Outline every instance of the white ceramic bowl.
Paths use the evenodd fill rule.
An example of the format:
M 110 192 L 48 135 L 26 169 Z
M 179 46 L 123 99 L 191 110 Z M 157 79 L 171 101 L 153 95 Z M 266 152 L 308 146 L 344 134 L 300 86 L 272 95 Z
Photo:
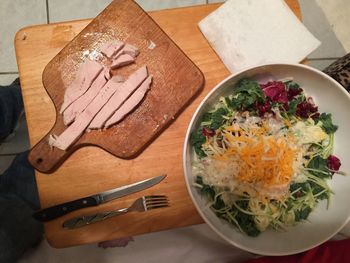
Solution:
M 258 74 L 270 74 L 279 79 L 288 77 L 292 77 L 304 90 L 308 96 L 312 96 L 319 107 L 319 112 L 332 113 L 333 121 L 339 127 L 335 135 L 335 145 L 334 154 L 339 157 L 342 163 L 341 170 L 350 173 L 350 123 L 349 119 L 350 107 L 350 96 L 341 85 L 327 75 L 317 70 L 307 66 L 298 64 L 270 64 L 252 68 L 233 74 L 218 84 L 203 100 L 195 112 L 188 128 L 185 141 L 183 155 L 183 162 L 186 184 L 191 197 L 198 211 L 207 224 L 226 241 L 239 248 L 262 255 L 285 255 L 298 253 L 312 248 L 324 242 L 332 237 L 347 223 L 350 216 L 350 176 L 335 175 L 329 184 L 334 193 L 331 198 L 330 206 L 327 211 L 326 201 L 320 202 L 316 208 L 310 215 L 307 222 L 301 222 L 296 226 L 288 228 L 286 232 L 278 232 L 270 229 L 264 232 L 257 237 L 250 237 L 237 231 L 235 227 L 215 215 L 206 205 L 206 199 L 198 193 L 196 188 L 192 186 L 194 178 L 191 169 L 191 163 L 194 153 L 190 141 L 190 133 L 199 126 L 199 119 L 220 97 L 230 94 L 234 83 L 244 77 L 253 77 Z

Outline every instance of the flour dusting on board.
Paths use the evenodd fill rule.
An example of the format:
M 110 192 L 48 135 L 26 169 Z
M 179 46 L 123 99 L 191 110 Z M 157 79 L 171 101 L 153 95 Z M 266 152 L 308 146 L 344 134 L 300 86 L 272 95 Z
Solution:
M 103 55 L 99 52 L 95 50 L 89 51 L 91 50 L 85 50 L 83 53 L 83 57 L 87 58 L 91 60 L 99 60 L 103 59 Z
M 148 49 L 149 49 L 153 50 L 156 46 L 156 45 L 151 39 L 149 42 Z

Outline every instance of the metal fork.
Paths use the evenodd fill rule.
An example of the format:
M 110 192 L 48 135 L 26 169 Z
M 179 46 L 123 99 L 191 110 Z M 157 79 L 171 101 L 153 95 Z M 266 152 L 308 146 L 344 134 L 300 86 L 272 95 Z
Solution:
M 108 218 L 123 214 L 134 211 L 142 212 L 147 211 L 152 209 L 161 208 L 169 206 L 168 198 L 164 195 L 154 195 L 150 196 L 144 196 L 138 199 L 129 207 L 111 211 L 99 213 L 97 214 L 78 217 L 73 218 L 68 220 L 63 223 L 63 228 L 73 229 L 77 228 L 94 223 L 102 221 Z

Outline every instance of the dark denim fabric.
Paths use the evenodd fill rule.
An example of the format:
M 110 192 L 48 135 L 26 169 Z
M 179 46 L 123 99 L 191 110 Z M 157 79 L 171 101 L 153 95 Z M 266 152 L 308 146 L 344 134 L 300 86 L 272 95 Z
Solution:
M 28 151 L 17 156 L 11 165 L 0 177 L 0 263 L 9 263 L 16 262 L 25 251 L 39 242 L 42 238 L 43 228 L 42 224 L 32 218 L 32 213 L 40 207 L 33 167 L 32 168 L 27 159 Z M 23 108 L 22 98 L 18 78 L 9 87 L 0 87 L 0 142 L 13 132 Z
M 38 244 L 42 237 L 43 229 L 42 224 L 33 219 L 32 216 L 33 211 L 24 200 L 13 194 L 8 194 L 0 193 L 0 262 L 5 263 L 12 263 L 17 261 L 27 249 Z
M 17 122 L 21 112 L 23 111 L 23 103 L 21 93 L 19 80 L 17 79 L 9 86 L 0 86 L 0 143 L 4 139 L 10 134 L 11 134 Z
M 28 206 L 32 209 L 36 210 L 40 208 L 37 189 L 35 178 L 34 169 L 30 164 L 28 160 L 28 152 L 26 152 L 16 156 L 10 167 L 0 176 L 0 194 L 13 194 L 25 201 Z

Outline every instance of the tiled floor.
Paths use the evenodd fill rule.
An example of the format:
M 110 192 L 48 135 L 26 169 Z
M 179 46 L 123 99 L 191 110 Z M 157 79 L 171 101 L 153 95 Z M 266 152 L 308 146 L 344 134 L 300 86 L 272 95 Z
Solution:
M 0 74 L 0 86 L 4 86 L 8 85 L 14 81 L 12 80 L 14 80 L 18 77 L 18 73 L 17 72 L 15 73 L 9 73 L 3 72 L 1 73 Z
M 112 0 L 81 0 L 67 1 L 67 4 L 63 5 L 61 0 L 49 0 L 49 22 L 55 22 L 94 17 L 108 5 Z M 176 7 L 181 7 L 191 5 L 201 4 L 205 4 L 207 2 L 204 0 L 193 0 L 191 1 L 183 0 L 136 0 L 143 8 L 148 11 Z M 67 10 L 75 10 L 75 12 L 67 12 Z
M 346 54 L 345 49 L 336 37 L 329 22 L 320 6 L 314 1 L 306 0 L 301 0 L 300 3 L 301 9 L 303 16 L 303 22 L 321 42 L 321 46 L 311 54 L 310 54 L 309 58 L 315 59 L 330 58 L 337 58 L 342 56 Z M 311 15 L 305 15 L 307 14 L 313 14 Z M 318 65 L 323 65 L 321 64 L 315 64 Z
M 331 26 L 336 36 L 341 42 L 347 53 L 350 52 L 350 36 L 348 28 L 349 23 L 350 5 L 349 0 L 337 0 L 333 1 L 325 0 L 316 0 L 317 3 L 321 8 L 323 10 L 327 20 Z
M 6 140 L 0 144 L 0 154 L 5 154 L 9 156 L 0 156 L 0 175 L 4 172 L 11 163 L 14 158 L 16 153 L 19 153 L 28 150 L 30 146 L 29 145 L 28 130 L 27 129 L 26 120 L 24 115 L 22 115 L 19 124 L 18 128 L 17 128 L 15 133 Z
M 9 0 L 2 0 L 0 3 L 0 34 L 1 38 L 0 43 L 0 72 L 17 72 L 17 67 L 15 59 L 14 47 L 13 45 L 14 35 L 17 30 L 25 26 L 36 24 L 41 24 L 47 22 L 46 17 L 46 5 L 45 0 L 32 0 L 28 1 L 24 0 L 17 0 L 13 1 Z
M 130 255 L 137 256 L 145 256 L 157 263 L 155 253 L 159 254 L 159 250 L 152 250 L 149 243 L 154 243 L 162 249 L 166 248 L 163 254 L 171 262 L 193 262 L 193 260 L 174 257 L 176 252 L 171 249 L 177 246 L 183 250 L 182 256 L 187 254 L 192 248 L 192 254 L 198 259 L 206 255 L 209 263 L 211 250 L 205 251 L 213 244 L 208 236 L 204 237 L 200 235 L 212 235 L 211 230 L 205 226 L 170 231 L 146 236 L 137 237 L 135 242 L 127 248 L 111 249 L 103 251 L 94 245 L 84 246 L 62 250 L 56 250 L 49 247 L 46 242 L 42 242 L 38 249 L 32 251 L 25 256 L 21 262 L 75 262 L 79 259 L 85 262 L 114 262 L 118 259 L 135 262 Z M 13 43 L 15 32 L 22 27 L 35 24 L 48 23 L 94 17 L 112 0 L 0 0 L 0 86 L 9 84 L 18 76 Z M 339 2 L 339 6 L 347 6 L 346 10 L 350 9 L 348 0 L 327 1 L 323 0 L 299 0 L 303 16 L 304 23 L 315 36 L 322 41 L 322 46 L 309 56 L 309 65 L 322 69 L 346 53 L 343 44 L 349 40 L 342 32 L 346 19 L 346 11 L 339 9 L 339 25 L 337 18 L 334 14 L 336 7 L 335 2 Z M 153 10 L 219 2 L 224 1 L 216 0 L 136 0 L 145 10 Z M 12 141 L 0 147 L 0 154 L 17 151 L 21 151 L 29 147 L 25 120 L 22 120 L 22 127 Z M 238 259 L 235 250 L 227 246 L 215 243 L 223 258 Z M 0 157 L 0 174 L 11 161 L 12 157 Z M 204 241 L 199 244 L 190 244 L 189 240 L 198 234 Z M 240 254 L 247 257 L 249 254 Z M 341 38 L 342 43 L 336 37 Z M 332 30 L 336 28 L 336 33 Z M 350 234 L 350 226 L 348 231 Z

